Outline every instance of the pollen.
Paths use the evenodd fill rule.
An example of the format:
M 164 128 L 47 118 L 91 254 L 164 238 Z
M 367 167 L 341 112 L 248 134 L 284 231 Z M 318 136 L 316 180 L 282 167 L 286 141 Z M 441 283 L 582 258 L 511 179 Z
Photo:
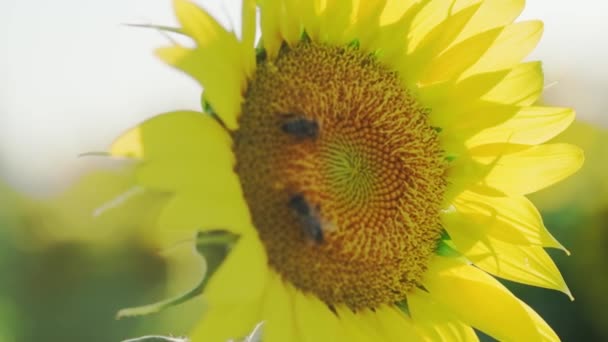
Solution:
M 299 290 L 316 296 L 331 306 L 343 304 L 355 310 L 400 302 L 418 285 L 441 236 L 440 209 L 446 185 L 445 177 L 446 167 L 437 132 L 428 122 L 428 112 L 403 85 L 397 73 L 386 68 L 372 55 L 353 46 L 335 47 L 304 41 L 290 47 L 284 46 L 276 58 L 258 61 L 257 69 L 247 88 L 238 130 L 233 133 L 236 167 L 253 222 L 266 249 L 270 267 Z

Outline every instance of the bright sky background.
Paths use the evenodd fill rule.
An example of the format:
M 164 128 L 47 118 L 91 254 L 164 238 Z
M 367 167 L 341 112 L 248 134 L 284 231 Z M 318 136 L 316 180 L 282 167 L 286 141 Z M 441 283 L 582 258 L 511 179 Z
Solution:
M 200 89 L 195 82 L 161 63 L 152 54 L 153 48 L 166 44 L 166 39 L 156 31 L 124 27 L 121 23 L 153 23 L 170 25 L 174 23 L 170 0 L 0 0 L 0 178 L 21 189 L 31 192 L 47 192 L 66 182 L 90 162 L 90 158 L 77 158 L 78 154 L 91 151 L 104 151 L 113 138 L 123 130 L 154 114 L 175 109 L 198 109 Z M 529 0 L 523 18 L 541 18 L 545 23 L 545 36 L 531 58 L 543 60 L 546 73 L 546 97 L 551 103 L 576 107 L 580 118 L 608 126 L 608 116 L 603 111 L 608 108 L 608 70 L 606 63 L 608 59 L 608 22 L 605 18 L 608 3 L 598 0 Z M 197 0 L 199 4 L 209 9 L 225 24 L 239 23 L 238 0 Z

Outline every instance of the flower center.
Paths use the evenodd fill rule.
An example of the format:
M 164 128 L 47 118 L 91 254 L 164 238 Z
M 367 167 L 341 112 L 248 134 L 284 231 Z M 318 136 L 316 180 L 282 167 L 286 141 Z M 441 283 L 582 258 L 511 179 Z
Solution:
M 236 169 L 258 233 L 267 251 L 270 266 L 300 290 L 314 294 L 329 305 L 345 304 L 353 309 L 370 308 L 403 300 L 408 292 L 418 285 L 441 234 L 439 213 L 445 186 L 445 164 L 436 131 L 429 125 L 426 112 L 403 87 L 397 74 L 380 65 L 373 55 L 364 53 L 353 47 L 336 47 L 307 42 L 302 42 L 290 48 L 284 46 L 276 59 L 260 61 L 248 88 L 238 131 L 234 132 L 234 150 L 237 160 Z

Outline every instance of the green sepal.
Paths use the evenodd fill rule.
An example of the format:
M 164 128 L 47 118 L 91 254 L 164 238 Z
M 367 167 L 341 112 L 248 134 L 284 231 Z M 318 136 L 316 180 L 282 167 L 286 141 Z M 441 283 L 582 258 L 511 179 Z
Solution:
M 452 162 L 458 158 L 458 156 L 454 154 L 449 154 L 444 157 L 444 158 L 447 162 L 451 163 Z
M 395 302 L 395 305 L 400 311 L 409 316 L 410 314 L 409 306 L 406 299 L 403 300 L 398 302 Z
M 195 244 L 196 250 L 205 260 L 206 268 L 205 274 L 196 286 L 192 289 L 178 296 L 147 305 L 122 309 L 117 312 L 116 319 L 121 319 L 127 317 L 135 317 L 147 315 L 159 312 L 169 307 L 181 304 L 203 293 L 208 281 L 219 267 L 234 245 L 238 240 L 238 235 L 222 230 L 209 230 L 211 231 L 198 232 L 196 238 Z
M 303 30 L 300 36 L 300 40 L 301 42 L 310 43 L 312 41 L 310 37 L 306 31 L 304 30 Z
M 377 49 L 371 53 L 374 58 L 378 59 L 382 57 L 385 53 L 382 49 Z
M 201 104 L 203 111 L 204 112 L 212 116 L 217 116 L 217 114 L 210 103 L 205 99 L 204 94 L 203 92 L 201 95 Z
M 256 63 L 259 64 L 267 60 L 267 53 L 266 49 L 262 46 L 258 46 L 255 50 L 255 55 Z
M 360 43 L 359 39 L 354 39 L 348 43 L 347 46 L 352 49 L 359 49 L 360 47 Z
M 459 257 L 457 258 L 462 257 L 462 255 L 456 248 L 452 241 L 453 240 L 447 240 L 441 239 L 438 243 L 437 249 L 436 250 L 436 254 L 440 256 L 454 258 Z
M 211 104 L 205 99 L 204 94 L 203 92 L 201 95 L 201 105 L 204 113 L 209 115 L 219 124 L 226 129 L 226 125 L 215 111 Z
M 123 24 L 130 27 L 144 28 L 160 30 L 161 31 L 174 33 L 186 36 L 188 36 L 184 31 L 179 28 L 172 27 L 160 25 L 146 24 Z

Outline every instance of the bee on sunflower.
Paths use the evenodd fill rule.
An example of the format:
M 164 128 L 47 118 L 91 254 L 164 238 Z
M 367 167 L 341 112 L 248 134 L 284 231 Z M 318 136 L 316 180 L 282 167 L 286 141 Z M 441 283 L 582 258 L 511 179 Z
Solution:
M 180 28 L 174 30 L 191 38 L 195 46 L 174 45 L 156 50 L 161 59 L 197 80 L 203 87 L 203 112 L 177 111 L 156 116 L 123 134 L 110 148 L 111 155 L 137 159 L 137 187 L 173 194 L 158 218 L 160 227 L 218 234 L 218 228 L 234 238 L 227 254 L 207 280 L 203 292 L 209 308 L 191 336 L 193 341 L 224 341 L 245 336 L 260 322 L 264 322 L 262 341 L 477 341 L 475 328 L 499 340 L 534 341 L 559 340 L 555 333 L 533 309 L 513 295 L 495 277 L 570 293 L 565 283 L 544 247 L 563 248 L 545 228 L 538 212 L 526 195 L 549 186 L 578 171 L 584 159 L 580 148 L 566 144 L 543 144 L 564 130 L 575 119 L 572 109 L 534 105 L 544 89 L 540 62 L 521 62 L 537 43 L 543 30 L 541 21 L 513 22 L 523 9 L 524 0 L 259 0 L 242 0 L 242 30 L 239 35 L 222 27 L 212 16 L 188 0 L 173 1 Z M 262 37 L 256 42 L 257 7 Z

